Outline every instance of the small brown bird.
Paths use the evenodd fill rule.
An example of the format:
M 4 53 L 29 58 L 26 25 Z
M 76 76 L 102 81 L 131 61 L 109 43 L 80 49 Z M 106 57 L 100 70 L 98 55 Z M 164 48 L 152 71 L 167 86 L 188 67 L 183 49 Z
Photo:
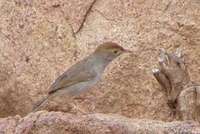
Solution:
M 115 43 L 111 42 L 105 42 L 97 47 L 97 49 L 90 55 L 77 63 L 70 68 L 55 80 L 55 81 L 51 86 L 48 93 L 48 96 L 38 103 L 34 109 L 34 111 L 36 111 L 51 97 L 59 95 L 63 95 L 67 94 L 71 97 L 76 96 L 86 91 L 100 80 L 102 74 L 108 64 L 117 57 L 122 54 L 126 52 L 132 52 L 128 50 L 127 50 Z

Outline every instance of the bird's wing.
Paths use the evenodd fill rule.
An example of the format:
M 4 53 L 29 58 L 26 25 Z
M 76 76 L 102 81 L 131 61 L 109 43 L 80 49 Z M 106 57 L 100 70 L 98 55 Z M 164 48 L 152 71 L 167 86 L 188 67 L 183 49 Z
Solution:
M 72 67 L 71 69 L 67 71 L 57 78 L 50 88 L 49 93 L 50 94 L 51 94 L 59 90 L 63 90 L 62 89 L 76 84 L 82 82 L 88 81 L 95 78 L 96 77 L 96 73 L 94 72 L 91 73 L 91 69 L 89 73 L 89 70 L 85 68 L 86 69 L 81 68 L 83 69 L 76 68 L 74 72 L 74 70 Z

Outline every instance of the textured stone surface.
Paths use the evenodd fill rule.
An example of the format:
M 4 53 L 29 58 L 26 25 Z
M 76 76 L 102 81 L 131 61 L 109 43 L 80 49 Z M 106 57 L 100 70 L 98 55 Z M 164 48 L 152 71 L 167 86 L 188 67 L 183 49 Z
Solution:
M 95 48 L 93 43 L 108 40 L 112 40 L 120 43 L 125 47 L 129 48 L 136 53 L 134 55 L 124 56 L 115 61 L 107 70 L 105 77 L 102 81 L 96 88 L 99 92 L 95 91 L 91 94 L 90 94 L 94 101 L 86 101 L 83 107 L 87 107 L 89 102 L 96 111 L 106 113 L 112 112 L 113 113 L 119 113 L 129 117 L 146 118 L 168 120 L 175 120 L 172 116 L 171 111 L 167 105 L 167 99 L 160 90 L 161 88 L 152 76 L 151 70 L 155 65 L 160 48 L 164 48 L 169 52 L 173 51 L 177 48 L 182 48 L 185 58 L 189 67 L 189 72 L 191 75 L 193 81 L 200 81 L 199 72 L 199 54 L 200 48 L 199 44 L 200 30 L 200 2 L 196 0 L 191 1 L 187 0 L 172 1 L 168 0 L 149 0 L 145 1 L 137 0 L 132 1 L 108 0 L 103 2 L 100 0 L 95 4 L 82 29 L 76 36 L 78 44 L 84 48 L 86 54 L 88 52 L 88 48 Z M 92 97 L 93 93 L 97 97 Z
M 20 134 L 40 134 L 44 133 L 53 134 L 155 134 L 153 133 L 160 134 L 164 134 L 168 133 L 173 134 L 180 134 L 184 133 L 195 134 L 200 134 L 200 127 L 198 123 L 194 122 L 174 122 L 166 123 L 161 121 L 129 119 L 125 117 L 117 115 L 92 114 L 86 115 L 81 115 L 77 116 L 69 114 L 65 114 L 60 112 L 49 112 L 41 111 L 36 113 L 31 113 L 24 118 L 16 117 L 11 117 L 3 119 L 0 119 L 0 128 L 1 128 L 0 132 L 8 134 L 13 134 L 11 133 Z
M 73 62 L 76 57 L 76 55 L 79 50 L 77 46 L 74 41 L 71 28 L 65 18 L 63 17 L 62 12 L 56 9 L 46 10 L 45 7 L 45 2 L 42 7 L 37 5 L 31 1 L 1 1 L 0 16 L 1 16 L 0 25 L 0 80 L 0 110 L 1 116 L 15 115 L 17 113 L 23 115 L 32 109 L 33 102 L 37 101 L 41 97 L 41 93 L 46 91 L 51 83 L 57 76 L 60 73 L 68 66 Z
M 61 6 L 62 11 L 66 18 L 68 18 L 69 22 L 71 25 L 75 34 L 77 32 L 84 26 L 85 18 L 87 18 L 87 16 L 90 10 L 93 6 L 93 4 L 97 1 L 95 0 L 64 0 L 66 1 L 60 0 L 61 1 L 57 2 L 59 4 L 64 6 Z
M 77 60 L 91 53 L 99 42 L 110 40 L 118 42 L 123 46 L 132 50 L 135 54 L 122 56 L 112 63 L 106 71 L 103 80 L 90 92 L 83 95 L 73 102 L 86 112 L 116 113 L 134 118 L 142 118 L 157 119 L 166 121 L 175 120 L 173 119 L 165 97 L 160 90 L 160 87 L 153 77 L 151 70 L 156 62 L 158 53 L 158 49 L 162 47 L 169 51 L 171 51 L 178 47 L 182 48 L 186 58 L 187 64 L 190 64 L 189 69 L 192 79 L 196 81 L 200 81 L 199 73 L 200 39 L 200 4 L 199 0 L 176 0 L 172 1 L 168 0 L 149 0 L 145 1 L 137 0 L 132 1 L 110 0 L 105 1 L 99 0 L 96 1 L 88 15 L 85 14 L 93 1 L 78 1 L 39 0 L 35 1 L 27 0 L 1 0 L 0 5 L 0 49 L 0 117 L 17 114 L 24 115 L 30 111 L 34 102 L 41 99 L 47 92 L 49 85 L 56 77 Z M 78 33 L 73 34 L 82 24 L 85 15 L 86 17 L 84 25 Z M 58 109 L 65 110 L 66 105 L 58 104 Z M 67 101 L 67 97 L 66 99 L 59 101 Z
M 14 117 L 0 118 L 0 133 L 3 134 L 13 134 L 15 131 L 17 124 L 20 119 L 20 116 L 16 116 Z

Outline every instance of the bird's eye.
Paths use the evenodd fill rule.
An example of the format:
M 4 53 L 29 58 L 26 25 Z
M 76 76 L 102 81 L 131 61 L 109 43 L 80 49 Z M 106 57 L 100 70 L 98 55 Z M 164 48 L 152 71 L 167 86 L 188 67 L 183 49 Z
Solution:
M 116 50 L 112 51 L 116 54 L 119 52 Z
M 181 64 L 180 62 L 176 62 L 177 66 L 179 66 L 180 68 Z

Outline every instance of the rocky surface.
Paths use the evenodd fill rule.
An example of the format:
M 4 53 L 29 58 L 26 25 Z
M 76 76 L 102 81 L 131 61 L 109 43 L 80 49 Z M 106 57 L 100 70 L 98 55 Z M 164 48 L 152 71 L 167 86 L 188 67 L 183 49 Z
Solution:
M 173 51 L 177 48 L 182 48 L 191 79 L 197 82 L 200 81 L 199 73 L 200 71 L 200 45 L 200 0 L 136 0 L 132 1 L 128 0 L 50 0 L 37 0 L 33 1 L 29 0 L 1 0 L 0 3 L 0 105 L 0 117 L 8 117 L 0 119 L 0 133 L 17 133 L 21 134 L 26 133 L 62 133 L 96 134 L 113 133 L 118 134 L 141 133 L 200 133 L 199 124 L 192 122 L 180 122 L 176 121 L 169 123 L 161 122 L 165 121 L 179 120 L 179 117 L 174 117 L 171 110 L 167 104 L 167 98 L 161 90 L 161 88 L 153 76 L 151 70 L 157 62 L 157 58 L 160 48 L 165 48 L 168 52 Z M 49 103 L 54 106 L 54 110 L 63 111 L 71 113 L 76 113 L 79 115 L 66 114 L 59 112 L 40 112 L 28 114 L 32 109 L 32 106 L 48 92 L 48 88 L 55 78 L 77 61 L 90 54 L 98 44 L 108 40 L 117 42 L 135 53 L 128 55 L 123 55 L 112 63 L 106 70 L 104 76 L 99 84 L 94 87 L 91 91 L 69 102 L 68 98 L 59 98 L 55 102 Z M 116 113 L 117 115 L 91 114 L 82 115 L 77 111 L 70 108 L 68 104 L 77 105 L 80 109 L 86 113 Z M 163 121 L 154 121 L 149 119 L 161 120 Z M 129 119 L 125 117 L 135 118 L 139 119 Z
M 44 133 L 53 134 L 156 134 L 164 134 L 168 133 L 173 134 L 181 134 L 185 133 L 194 134 L 200 134 L 200 127 L 198 123 L 192 122 L 172 122 L 166 123 L 161 121 L 145 120 L 130 119 L 122 116 L 116 115 L 93 114 L 76 116 L 74 115 L 58 112 L 51 112 L 42 111 L 35 113 L 31 113 L 22 119 L 18 116 L 5 119 L 0 119 L 0 133 L 13 134 L 11 133 L 20 134 L 40 134 Z
M 63 70 L 66 66 L 71 64 L 76 57 L 76 52 L 79 50 L 77 46 L 74 41 L 72 30 L 70 26 L 59 10 L 53 8 L 49 10 L 45 8 L 45 3 L 43 3 L 43 9 L 35 3 L 31 1 L 1 1 L 0 16 L 1 14 L 0 31 L 0 41 L 1 39 L 0 48 L 0 86 L 0 105 L 1 117 L 4 116 L 19 114 L 23 115 L 32 109 L 33 100 L 39 99 L 40 95 L 43 90 L 48 89 L 49 85 L 59 72 Z
M 3 117 L 16 114 L 25 115 L 30 112 L 34 103 L 42 98 L 47 92 L 49 86 L 56 77 L 78 60 L 91 53 L 100 42 L 111 40 L 119 43 L 123 46 L 132 50 L 134 54 L 122 56 L 113 62 L 106 71 L 103 79 L 94 89 L 72 102 L 80 107 L 86 112 L 93 113 L 97 112 L 102 113 L 115 113 L 134 118 L 144 118 L 168 121 L 174 120 L 179 118 L 173 118 L 171 111 L 167 104 L 166 98 L 160 90 L 161 88 L 152 75 L 151 70 L 156 62 L 159 48 L 164 48 L 169 51 L 171 51 L 179 47 L 184 51 L 189 67 L 189 72 L 193 80 L 200 81 L 199 72 L 200 44 L 200 4 L 199 0 L 161 0 L 145 0 L 123 1 L 119 0 L 95 1 L 89 0 L 85 1 L 81 0 L 77 1 L 71 0 L 39 0 L 35 1 L 27 0 L 0 0 L 0 17 L 1 15 L 0 25 L 0 116 Z M 64 102 L 68 102 L 67 98 L 63 98 L 58 101 L 63 103 L 56 103 L 57 110 L 68 111 Z
M 124 46 L 132 50 L 135 54 L 122 56 L 117 60 L 108 68 L 104 78 L 100 84 L 94 88 L 97 89 L 89 94 L 93 101 L 82 102 L 84 107 L 88 106 L 88 103 L 92 105 L 97 112 L 110 113 L 118 113 L 130 117 L 145 118 L 167 120 L 174 120 L 167 104 L 167 99 L 160 90 L 161 88 L 152 76 L 151 70 L 155 65 L 160 48 L 164 48 L 170 52 L 175 51 L 176 47 L 182 49 L 187 63 L 185 64 L 188 66 L 191 79 L 197 82 L 200 81 L 199 72 L 199 52 L 200 48 L 199 44 L 200 30 L 200 2 L 196 0 L 191 1 L 187 0 L 172 1 L 168 0 L 149 0 L 145 1 L 137 0 L 132 1 L 110 0 L 103 2 L 100 0 L 96 2 L 86 20 L 83 28 L 76 35 L 77 43 L 83 48 L 82 53 L 88 53 L 88 48 L 95 48 L 95 42 L 101 42 L 105 40 L 112 40 L 120 43 Z M 176 119 L 180 119 L 177 116 Z M 94 95 L 97 97 L 92 97 Z

